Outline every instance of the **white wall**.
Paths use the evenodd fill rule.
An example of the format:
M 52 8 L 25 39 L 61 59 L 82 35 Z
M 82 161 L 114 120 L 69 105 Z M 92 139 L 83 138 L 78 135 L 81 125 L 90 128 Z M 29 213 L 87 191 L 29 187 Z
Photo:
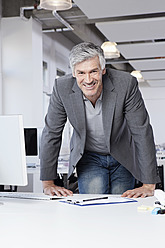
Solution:
M 54 83 L 54 81 L 57 75 L 56 74 L 56 70 L 59 69 L 67 74 L 71 72 L 69 65 L 69 58 L 68 60 L 70 50 L 71 50 L 74 45 L 72 42 L 59 33 L 45 33 L 47 34 L 43 34 L 43 61 L 47 62 L 48 68 L 48 72 L 47 70 L 48 78 L 48 85 L 44 86 L 43 103 L 44 101 L 44 112 L 46 115 L 48 105 L 49 103 L 49 98 L 46 94 L 51 94 Z M 62 143 L 61 150 L 60 154 L 63 159 L 68 159 L 69 151 L 69 143 L 72 132 L 71 124 L 67 121 L 66 125 L 64 129 Z
M 56 72 L 57 68 L 65 72 L 66 72 L 66 74 L 71 72 L 69 67 L 69 63 L 68 56 L 69 58 L 69 53 L 71 49 L 74 45 L 74 43 L 73 43 L 62 35 L 63 34 L 57 33 L 45 33 L 47 34 L 43 34 L 43 59 L 48 65 L 48 69 L 49 79 L 48 77 L 49 83 L 49 88 L 47 93 L 51 93 L 54 83 L 54 81 L 56 77 Z
M 39 127 L 43 125 L 43 110 L 42 103 L 43 105 L 42 92 L 42 28 L 39 23 L 32 19 L 28 20 L 24 20 L 19 17 L 14 17 L 10 18 L 1 18 L 2 36 L 2 73 L 3 77 L 2 82 L 3 91 L 2 110 L 2 114 L 23 114 L 24 122 L 24 126 L 30 127 L 33 126 Z
M 153 129 L 154 133 L 155 141 L 156 144 L 160 144 L 165 143 L 165 87 L 140 87 L 146 106 L 147 109 L 149 113 L 151 122 Z

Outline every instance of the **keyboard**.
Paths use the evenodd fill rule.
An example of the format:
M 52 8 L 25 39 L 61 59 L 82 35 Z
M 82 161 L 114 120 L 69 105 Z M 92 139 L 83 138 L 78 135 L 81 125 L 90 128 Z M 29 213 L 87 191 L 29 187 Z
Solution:
M 41 200 L 59 200 L 63 198 L 63 197 L 52 196 L 46 195 L 42 193 L 32 193 L 16 192 L 0 192 L 0 197 L 12 198 L 25 199 Z

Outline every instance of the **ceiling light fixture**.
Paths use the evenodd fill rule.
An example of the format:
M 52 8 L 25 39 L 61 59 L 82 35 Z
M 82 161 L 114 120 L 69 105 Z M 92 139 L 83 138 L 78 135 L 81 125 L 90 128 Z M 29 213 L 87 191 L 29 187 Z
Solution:
M 136 77 L 137 81 L 140 82 L 144 82 L 144 79 L 140 71 L 135 71 L 137 70 L 131 72 L 132 77 L 133 76 Z
M 116 58 L 120 57 L 120 53 L 118 49 L 117 48 L 117 44 L 114 42 L 107 41 L 103 43 L 101 47 L 103 49 L 105 58 L 108 59 Z
M 57 11 L 62 10 L 66 10 L 71 8 L 72 6 L 72 0 L 40 0 L 40 7 L 44 9 L 51 10 L 55 10 Z

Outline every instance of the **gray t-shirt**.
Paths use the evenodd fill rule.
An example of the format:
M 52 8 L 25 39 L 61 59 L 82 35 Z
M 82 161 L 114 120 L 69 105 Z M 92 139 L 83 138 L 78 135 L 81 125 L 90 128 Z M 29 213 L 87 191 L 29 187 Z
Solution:
M 86 123 L 87 133 L 85 149 L 86 150 L 99 153 L 102 154 L 110 154 L 106 145 L 104 132 L 102 118 L 102 93 L 99 98 L 98 98 L 94 107 L 90 101 L 84 96 L 85 109 L 86 115 Z

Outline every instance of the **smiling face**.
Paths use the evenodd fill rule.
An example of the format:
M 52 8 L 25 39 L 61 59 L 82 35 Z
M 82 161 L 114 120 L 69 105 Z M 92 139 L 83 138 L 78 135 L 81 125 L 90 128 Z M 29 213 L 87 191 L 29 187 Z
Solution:
M 73 76 L 76 77 L 77 83 L 79 87 L 82 91 L 86 98 L 90 100 L 93 104 L 94 106 L 102 91 L 102 75 L 104 75 L 106 71 L 105 69 L 102 70 L 100 66 L 100 64 L 98 56 L 97 56 L 93 58 L 91 58 L 76 64 L 74 69 L 74 73 Z

